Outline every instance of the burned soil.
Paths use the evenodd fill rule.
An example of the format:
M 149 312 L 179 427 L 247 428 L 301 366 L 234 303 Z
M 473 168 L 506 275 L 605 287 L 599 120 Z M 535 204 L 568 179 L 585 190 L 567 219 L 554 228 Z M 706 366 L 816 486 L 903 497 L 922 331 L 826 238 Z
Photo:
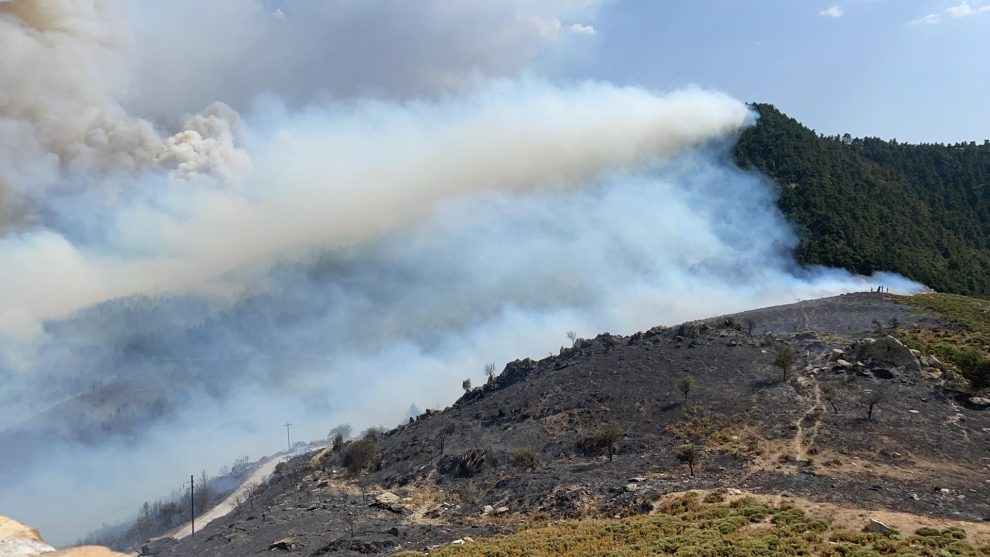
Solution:
M 289 460 L 231 514 L 181 542 L 160 540 L 145 547 L 145 555 L 381 555 L 507 532 L 548 519 L 627 516 L 648 512 L 663 495 L 693 489 L 723 488 L 823 502 L 855 509 L 878 509 L 959 520 L 990 520 L 990 402 L 972 392 L 936 359 L 909 350 L 897 340 L 899 329 L 953 327 L 951 322 L 881 294 L 864 292 L 647 330 L 630 336 L 601 334 L 539 361 L 518 359 L 442 412 L 430 412 L 377 437 L 365 471 L 348 473 L 343 457 L 347 449 L 330 449 Z M 695 459 L 684 458 L 684 446 L 693 447 Z

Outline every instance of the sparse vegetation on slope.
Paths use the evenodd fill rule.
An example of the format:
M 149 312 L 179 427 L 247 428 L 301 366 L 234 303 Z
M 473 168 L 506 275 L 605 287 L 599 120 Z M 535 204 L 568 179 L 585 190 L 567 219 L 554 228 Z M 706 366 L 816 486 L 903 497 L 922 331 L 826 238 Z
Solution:
M 291 531 L 291 545 L 310 555 L 391 554 L 404 548 L 459 555 L 628 554 L 758 555 L 763 554 L 970 555 L 990 542 L 990 532 L 982 521 L 990 517 L 990 483 L 986 482 L 987 445 L 980 442 L 990 426 L 990 412 L 924 357 L 919 359 L 891 335 L 910 330 L 956 326 L 944 317 L 879 293 L 860 293 L 757 310 L 624 336 L 600 334 L 538 361 L 519 359 L 442 411 L 427 411 L 391 430 L 378 433 L 373 464 L 354 474 L 342 464 L 344 450 L 320 460 L 304 455 L 286 462 L 283 471 L 252 495 L 252 503 L 160 553 L 160 557 L 264 555 Z M 755 522 L 720 508 L 741 488 L 758 501 L 750 505 L 769 508 Z M 708 493 L 691 513 L 668 512 L 656 503 L 690 489 Z M 795 352 L 785 382 L 772 363 L 784 346 Z M 899 530 L 901 538 L 861 531 L 870 517 Z M 694 378 L 686 404 L 680 385 L 686 375 Z M 958 538 L 950 526 L 964 527 L 972 544 Z M 821 516 L 828 517 L 823 530 L 806 527 Z M 868 416 L 873 393 L 885 395 Z M 561 539 L 566 550 L 545 543 Z M 796 510 L 777 507 L 783 499 Z
M 901 337 L 906 343 L 926 353 L 934 354 L 957 366 L 963 376 L 977 389 L 990 387 L 990 300 L 981 299 L 958 295 L 937 293 L 903 297 L 903 300 L 922 309 L 935 311 L 955 321 L 958 327 L 930 329 L 912 328 L 903 331 Z
M 865 524 L 851 525 L 839 524 L 827 517 L 813 517 L 792 506 L 772 506 L 751 497 L 744 497 L 728 502 L 716 502 L 720 497 L 706 497 L 703 501 L 696 493 L 689 493 L 661 505 L 657 513 L 624 519 L 562 521 L 522 530 L 517 533 L 437 548 L 429 552 L 432 557 L 506 556 L 585 556 L 590 555 L 627 556 L 650 555 L 731 556 L 809 555 L 866 557 L 887 555 L 936 556 L 972 556 L 989 555 L 990 548 L 976 548 L 968 542 L 966 532 L 957 526 L 944 529 L 922 528 L 912 533 L 870 531 Z M 425 554 L 415 552 L 402 552 L 393 556 L 412 557 Z

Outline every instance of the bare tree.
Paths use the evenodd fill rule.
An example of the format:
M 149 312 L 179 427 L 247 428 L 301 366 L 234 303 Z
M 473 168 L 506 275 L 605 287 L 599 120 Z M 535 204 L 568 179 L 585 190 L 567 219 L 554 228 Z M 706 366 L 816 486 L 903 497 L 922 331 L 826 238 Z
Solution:
M 446 439 L 455 432 L 455 425 L 451 423 L 441 428 L 438 436 L 439 452 L 440 456 L 444 454 Z
M 355 534 L 354 528 L 355 520 L 353 512 L 347 512 L 345 516 L 345 521 L 347 522 L 351 538 L 353 538 Z
M 675 457 L 682 463 L 688 464 L 690 473 L 693 478 L 694 474 L 694 466 L 700 458 L 700 449 L 695 445 L 687 444 L 676 448 L 674 452 Z
M 573 331 L 569 331 L 568 333 L 567 331 L 567 338 L 571 341 L 572 347 L 576 342 L 577 338 L 577 334 Z
M 694 382 L 694 378 L 690 375 L 685 375 L 679 383 L 678 388 L 681 392 L 683 394 L 684 402 L 687 402 L 690 391 L 691 392 Z
M 881 390 L 875 390 L 868 395 L 865 402 L 867 406 L 867 419 L 871 420 L 876 407 L 886 400 L 886 393 Z
M 194 497 L 195 507 L 199 512 L 205 511 L 213 500 L 214 496 L 213 490 L 210 486 L 205 470 L 203 470 L 197 484 Z
M 487 378 L 488 383 L 493 383 L 495 379 L 496 366 L 495 362 L 491 362 L 486 364 L 484 368 L 484 372 L 488 379 Z
M 782 376 L 782 381 L 786 381 L 788 372 L 794 365 L 796 361 L 796 352 L 791 346 L 785 346 L 778 350 L 774 360 L 773 365 L 781 370 Z
M 835 388 L 831 385 L 826 385 L 822 387 L 821 394 L 822 398 L 828 402 L 832 408 L 834 413 L 838 415 L 838 411 L 835 403 L 836 393 Z

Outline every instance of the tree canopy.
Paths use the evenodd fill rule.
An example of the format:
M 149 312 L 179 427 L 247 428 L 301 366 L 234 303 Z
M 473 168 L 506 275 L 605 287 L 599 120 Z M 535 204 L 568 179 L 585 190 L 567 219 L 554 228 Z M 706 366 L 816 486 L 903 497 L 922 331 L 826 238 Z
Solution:
M 758 124 L 741 135 L 734 152 L 738 164 L 744 168 L 755 168 L 773 179 L 781 187 L 777 205 L 796 227 L 800 240 L 796 255 L 800 263 L 842 267 L 864 275 L 880 270 L 894 271 L 940 291 L 983 296 L 990 296 L 990 141 L 952 144 L 906 144 L 891 140 L 819 135 L 768 104 L 753 104 L 760 117 Z

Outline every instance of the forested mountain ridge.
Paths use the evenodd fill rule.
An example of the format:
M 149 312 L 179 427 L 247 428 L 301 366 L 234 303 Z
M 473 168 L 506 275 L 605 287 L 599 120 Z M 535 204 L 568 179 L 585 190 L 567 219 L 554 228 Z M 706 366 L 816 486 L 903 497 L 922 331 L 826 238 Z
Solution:
M 990 296 L 990 141 L 953 144 L 906 144 L 874 138 L 856 139 L 846 136 L 821 136 L 768 104 L 752 104 L 760 116 L 758 124 L 741 135 L 734 152 L 738 164 L 745 168 L 755 168 L 774 179 L 781 186 L 778 206 L 795 225 L 801 240 L 796 253 L 799 262 L 843 267 L 867 275 L 878 269 L 897 272 L 941 291 L 983 296 Z

